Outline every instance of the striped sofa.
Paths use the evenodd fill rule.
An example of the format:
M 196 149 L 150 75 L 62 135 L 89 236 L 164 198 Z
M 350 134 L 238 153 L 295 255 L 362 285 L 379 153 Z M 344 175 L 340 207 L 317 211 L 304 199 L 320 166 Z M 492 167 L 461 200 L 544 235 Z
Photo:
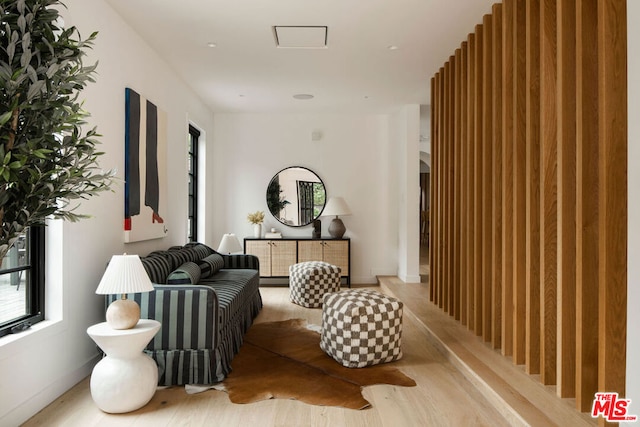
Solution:
M 202 244 L 189 244 L 162 251 L 157 251 L 140 258 L 155 288 L 152 292 L 133 295 L 141 308 L 141 317 L 161 321 L 161 329 L 144 351 L 157 362 L 159 377 L 158 385 L 211 384 L 222 381 L 231 370 L 231 361 L 242 345 L 243 337 L 262 307 L 262 301 L 259 289 L 259 259 L 252 255 L 223 255 Z M 116 297 L 109 296 L 108 303 Z

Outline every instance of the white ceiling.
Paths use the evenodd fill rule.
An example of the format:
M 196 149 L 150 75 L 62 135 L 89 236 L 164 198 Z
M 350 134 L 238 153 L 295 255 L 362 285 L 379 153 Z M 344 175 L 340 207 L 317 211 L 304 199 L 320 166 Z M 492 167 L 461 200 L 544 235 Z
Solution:
M 491 13 L 492 0 L 169 0 L 106 0 L 191 87 L 214 112 L 354 112 L 387 113 L 404 104 L 429 104 L 430 79 L 481 21 L 484 14 Z M 327 47 L 310 49 L 276 48 L 273 26 L 289 26 L 328 26 Z M 314 94 L 312 100 L 295 100 L 293 94 Z M 390 50 L 388 46 L 397 46 L 397 50 Z M 215 43 L 216 47 L 208 47 L 208 43 Z

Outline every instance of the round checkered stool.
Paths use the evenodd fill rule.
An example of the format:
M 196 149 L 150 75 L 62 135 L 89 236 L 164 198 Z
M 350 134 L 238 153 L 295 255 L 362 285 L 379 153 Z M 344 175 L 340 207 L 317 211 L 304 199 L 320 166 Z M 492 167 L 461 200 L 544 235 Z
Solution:
M 323 296 L 328 292 L 335 292 L 340 290 L 341 269 L 338 267 L 325 262 L 315 261 L 310 261 L 294 264 L 289 267 L 289 272 L 290 300 L 299 305 L 310 308 L 321 307 Z
M 345 367 L 356 368 L 394 361 L 402 358 L 401 343 L 403 303 L 396 299 L 370 289 L 351 289 L 339 292 L 326 294 L 323 300 L 321 342 L 320 346 L 327 354 Z

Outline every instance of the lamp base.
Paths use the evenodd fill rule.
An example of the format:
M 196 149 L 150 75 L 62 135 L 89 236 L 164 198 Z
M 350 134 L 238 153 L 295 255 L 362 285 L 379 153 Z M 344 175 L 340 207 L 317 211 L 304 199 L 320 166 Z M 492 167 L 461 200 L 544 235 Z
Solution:
M 343 223 L 342 220 L 337 217 L 331 221 L 331 222 L 328 229 L 329 234 L 334 238 L 338 239 L 343 237 L 344 233 L 346 232 L 346 228 Z
M 133 300 L 131 300 L 124 298 L 112 302 L 107 309 L 106 314 L 106 322 L 114 329 L 119 330 L 130 329 L 137 325 L 140 315 L 140 306 Z

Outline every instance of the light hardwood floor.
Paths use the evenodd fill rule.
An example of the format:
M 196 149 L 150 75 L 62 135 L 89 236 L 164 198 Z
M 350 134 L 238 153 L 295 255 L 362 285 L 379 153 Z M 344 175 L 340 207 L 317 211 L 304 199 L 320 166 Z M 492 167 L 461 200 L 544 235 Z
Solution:
M 373 408 L 359 411 L 330 407 L 314 406 L 291 400 L 273 400 L 244 405 L 232 404 L 224 392 L 212 390 L 187 396 L 182 386 L 158 390 L 148 405 L 132 413 L 116 415 L 102 413 L 91 400 L 88 379 L 84 380 L 28 421 L 25 426 L 197 426 L 205 425 L 228 426 L 462 426 L 505 426 L 509 424 L 472 383 L 465 378 L 426 337 L 419 324 L 405 312 L 403 338 L 403 359 L 394 364 L 417 382 L 417 387 L 374 386 L 365 388 L 364 395 L 372 404 Z M 262 287 L 264 307 L 256 322 L 283 320 L 291 318 L 306 318 L 309 323 L 321 324 L 321 309 L 306 309 L 289 302 L 287 287 Z
M 556 396 L 554 387 L 542 386 L 537 378 L 529 375 L 428 301 L 428 280 L 429 270 L 423 257 L 420 273 L 423 283 L 406 284 L 395 277 L 380 277 L 378 290 L 396 297 L 404 302 L 403 359 L 394 363 L 417 382 L 417 386 L 409 388 L 380 385 L 364 388 L 364 395 L 374 407 L 360 411 L 310 405 L 290 400 L 272 400 L 246 405 L 232 404 L 225 393 L 212 390 L 188 396 L 181 387 L 158 390 L 150 403 L 140 410 L 127 414 L 113 415 L 102 413 L 91 401 L 88 378 L 84 380 L 27 422 L 24 426 L 199 426 L 203 425 L 230 426 L 479 426 L 592 426 L 598 424 L 586 414 L 576 412 L 573 399 L 561 399 Z M 255 322 L 303 318 L 314 324 L 321 323 L 321 310 L 303 308 L 289 302 L 287 287 L 261 287 L 265 307 Z

